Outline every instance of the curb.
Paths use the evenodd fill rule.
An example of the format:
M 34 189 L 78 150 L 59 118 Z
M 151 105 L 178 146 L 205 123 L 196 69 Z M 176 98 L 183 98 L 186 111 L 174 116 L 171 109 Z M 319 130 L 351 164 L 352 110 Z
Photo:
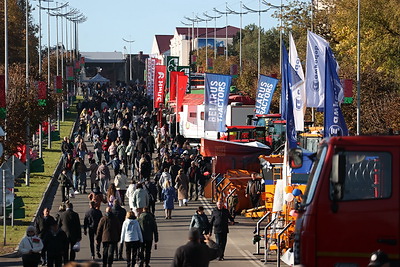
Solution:
M 61 171 L 63 159 L 62 155 L 61 155 L 59 160 L 54 171 L 46 188 L 42 196 L 42 198 L 34 215 L 31 221 L 31 225 L 34 225 L 33 224 L 40 212 L 44 207 L 44 203 L 46 198 L 48 198 L 50 193 L 50 189 L 54 186 L 56 186 L 57 178 L 56 178 L 59 174 Z M 0 257 L 7 258 L 14 258 L 19 257 L 19 255 L 18 248 L 19 244 L 12 253 L 1 255 Z M 71 129 L 70 136 L 72 138 L 76 128 L 79 117 L 79 114 L 78 114 L 73 124 Z M 18 244 L 21 242 L 24 237 L 23 236 Z

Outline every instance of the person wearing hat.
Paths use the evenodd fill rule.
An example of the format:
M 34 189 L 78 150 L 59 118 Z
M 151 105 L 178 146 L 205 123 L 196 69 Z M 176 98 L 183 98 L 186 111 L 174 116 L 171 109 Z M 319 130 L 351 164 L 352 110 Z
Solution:
M 29 226 L 26 231 L 26 235 L 21 241 L 19 245 L 18 250 L 22 255 L 23 266 L 26 267 L 37 267 L 40 261 L 41 255 L 41 250 L 43 249 L 43 245 L 42 240 L 38 237 L 36 236 L 35 227 L 33 226 Z
M 370 258 L 370 263 L 369 261 L 368 267 L 390 267 L 390 261 L 387 255 L 387 254 L 380 250 L 376 250 L 378 251 L 373 252 Z
M 200 266 L 205 267 L 209 266 L 209 262 L 215 259 L 219 256 L 220 252 L 216 243 L 212 241 L 208 235 L 205 235 L 205 243 L 201 243 L 200 240 L 201 234 L 197 228 L 191 228 L 188 237 L 189 241 L 187 244 L 180 247 L 176 250 L 173 262 L 171 266 L 173 267 L 194 266 Z

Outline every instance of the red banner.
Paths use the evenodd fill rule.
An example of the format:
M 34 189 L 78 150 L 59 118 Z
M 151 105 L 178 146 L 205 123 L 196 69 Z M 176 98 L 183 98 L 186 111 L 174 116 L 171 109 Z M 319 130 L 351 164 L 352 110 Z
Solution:
M 0 75 L 0 108 L 6 108 L 6 102 L 5 85 L 5 75 Z
M 38 98 L 39 100 L 43 100 L 47 99 L 47 86 L 46 82 L 40 81 L 39 81 L 37 86 L 38 88 Z
M 179 76 L 185 75 L 185 73 L 180 71 L 173 71 L 171 72 L 170 73 L 170 101 L 176 100 L 177 91 L 177 87 L 178 77 Z
M 177 77 L 177 102 L 176 104 L 177 112 L 180 112 L 183 103 L 183 99 L 186 93 L 187 85 L 188 81 L 188 77 L 185 75 L 180 75 L 178 76 Z M 179 115 L 178 117 L 178 122 L 179 120 Z
M 83 66 L 85 63 L 85 57 L 81 57 L 80 60 L 80 66 Z
M 154 108 L 158 108 L 160 107 L 160 103 L 164 103 L 165 92 L 164 91 L 166 79 L 166 66 L 164 65 L 156 65 L 155 67 L 154 86 Z
M 74 80 L 74 74 L 73 67 L 71 66 L 67 66 L 66 69 L 66 78 L 69 82 L 70 81 Z
M 62 77 L 60 76 L 56 76 L 55 79 L 55 88 L 57 89 L 61 89 L 62 91 L 63 86 L 62 81 Z

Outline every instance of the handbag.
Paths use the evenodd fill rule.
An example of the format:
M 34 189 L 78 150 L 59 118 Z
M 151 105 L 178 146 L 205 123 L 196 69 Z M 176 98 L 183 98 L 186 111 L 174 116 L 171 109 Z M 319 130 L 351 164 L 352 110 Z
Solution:
M 73 245 L 72 250 L 76 251 L 74 252 L 79 252 L 80 250 L 80 241 L 76 242 L 74 246 Z

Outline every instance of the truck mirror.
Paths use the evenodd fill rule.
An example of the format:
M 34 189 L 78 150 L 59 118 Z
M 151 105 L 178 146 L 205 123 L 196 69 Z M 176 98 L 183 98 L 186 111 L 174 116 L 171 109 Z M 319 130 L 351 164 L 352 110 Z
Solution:
M 293 169 L 297 169 L 302 167 L 303 163 L 303 153 L 302 149 L 298 148 L 294 149 L 291 149 L 289 152 L 289 166 Z
M 332 162 L 331 182 L 335 184 L 341 184 L 344 182 L 345 170 L 346 158 L 344 154 L 340 153 L 333 155 Z

